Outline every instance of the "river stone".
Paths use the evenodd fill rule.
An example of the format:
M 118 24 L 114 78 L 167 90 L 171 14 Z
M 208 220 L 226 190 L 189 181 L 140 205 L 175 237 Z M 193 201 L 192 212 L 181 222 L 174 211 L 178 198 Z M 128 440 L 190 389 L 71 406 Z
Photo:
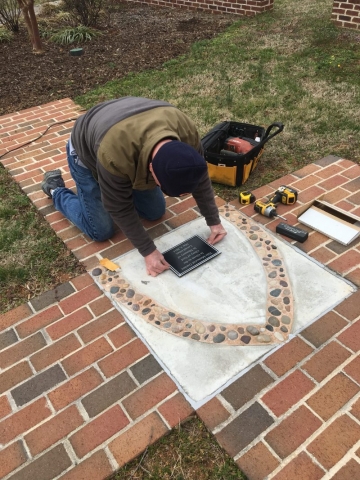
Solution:
M 210 325 L 209 327 L 208 325 L 208 329 L 210 332 L 214 332 L 215 330 L 215 326 L 214 325 Z
M 284 336 L 279 332 L 275 332 L 274 335 L 279 341 L 284 341 Z
M 270 290 L 270 295 L 274 297 L 278 297 L 281 293 L 281 289 L 275 289 L 271 291 Z
M 282 261 L 277 259 L 273 259 L 275 260 L 272 260 L 272 264 L 276 266 L 278 266 L 282 265 Z
M 172 332 L 175 333 L 181 333 L 179 332 L 183 331 L 183 326 L 181 325 L 174 325 L 171 329 Z
M 256 340 L 260 343 L 269 343 L 271 342 L 271 338 L 270 336 L 265 334 L 262 334 L 258 336 L 257 335 Z
M 272 304 L 277 305 L 280 303 L 280 299 L 272 299 L 271 302 Z
M 92 271 L 92 275 L 94 276 L 98 276 L 101 275 L 102 271 L 100 268 L 96 268 Z
M 146 315 L 151 312 L 151 309 L 150 308 L 146 308 L 142 310 L 142 314 L 145 315 Z
M 266 325 L 266 330 L 273 332 L 274 329 L 273 326 L 269 325 Z
M 113 294 L 115 294 L 119 292 L 120 288 L 116 286 L 112 286 L 110 289 L 110 293 Z
M 240 334 L 244 334 L 245 332 L 244 328 L 242 327 L 238 327 L 237 329 Z
M 190 332 L 184 332 L 182 336 L 186 338 L 187 337 L 192 333 Z
M 273 272 L 270 272 L 268 276 L 270 277 L 268 278 L 275 278 L 277 276 L 277 272 L 275 271 L 271 271 Z
M 232 330 L 230 330 L 227 335 L 230 340 L 236 340 L 238 337 L 238 333 L 236 331 Z
M 276 307 L 272 306 L 271 305 L 268 309 L 268 310 L 272 315 L 276 316 L 280 316 L 281 314 L 281 313 Z
M 165 322 L 169 320 L 170 319 L 169 315 L 165 314 L 162 314 L 158 316 L 158 318 L 161 322 Z
M 143 298 L 143 295 L 139 294 L 136 294 L 134 298 L 135 301 L 138 302 Z
M 270 317 L 269 317 L 268 321 L 271 325 L 275 327 L 279 327 L 280 325 L 280 323 L 278 319 L 272 316 Z
M 290 300 L 289 297 L 284 297 L 283 299 L 283 303 L 286 305 L 289 305 L 290 304 Z
M 172 322 L 166 322 L 168 323 L 164 323 L 163 326 L 165 328 L 170 328 L 172 324 L 170 323 Z
M 140 306 L 138 304 L 134 304 L 133 303 L 132 308 L 134 311 L 139 311 L 140 310 Z
M 106 274 L 102 274 L 100 277 L 101 280 L 103 280 L 107 279 L 107 275 Z
M 168 315 L 171 317 L 175 317 L 176 315 L 176 314 L 170 311 L 169 310 Z
M 289 332 L 288 331 L 288 330 L 285 326 L 281 326 L 280 330 L 285 333 Z
M 283 295 L 290 295 L 291 292 L 290 289 L 284 289 L 283 293 L 285 294 Z
M 258 239 L 258 235 L 254 234 L 253 234 L 248 237 L 252 240 L 257 240 Z
M 284 281 L 280 281 L 280 285 L 284 287 L 288 287 L 288 283 Z
M 247 336 L 242 336 L 240 340 L 244 343 L 247 344 L 249 344 L 250 340 L 251 342 L 251 337 Z
M 282 323 L 287 325 L 291 323 L 291 321 L 290 317 L 289 317 L 285 315 L 284 314 L 281 318 L 281 321 Z
M 128 289 L 126 295 L 127 298 L 131 298 L 135 295 L 135 291 L 132 289 Z
M 195 324 L 195 329 L 197 333 L 202 334 L 204 333 L 206 329 L 205 328 L 203 324 L 199 323 Z
M 222 343 L 225 339 L 225 335 L 220 333 L 218 334 L 213 338 L 213 342 L 216 343 Z
M 143 306 L 145 306 L 149 305 L 152 301 L 151 299 L 147 299 L 143 304 Z
M 259 331 L 256 327 L 250 325 L 246 327 L 246 331 L 252 335 L 254 336 L 259 335 L 260 332 Z

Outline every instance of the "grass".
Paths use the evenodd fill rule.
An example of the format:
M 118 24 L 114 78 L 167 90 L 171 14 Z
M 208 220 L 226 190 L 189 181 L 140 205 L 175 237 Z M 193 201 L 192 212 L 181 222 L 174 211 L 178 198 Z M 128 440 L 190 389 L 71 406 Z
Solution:
M 29 200 L 21 191 L 19 187 L 12 179 L 10 175 L 4 168 L 0 167 L 0 313 L 7 311 L 29 299 L 66 281 L 84 271 L 84 269 L 56 235 Z
M 273 11 L 262 14 L 254 18 L 242 18 L 213 40 L 200 41 L 193 45 L 190 53 L 165 63 L 162 69 L 129 75 L 125 78 L 111 82 L 83 96 L 76 98 L 76 102 L 87 108 L 101 101 L 127 95 L 142 96 L 167 100 L 188 114 L 196 123 L 202 135 L 221 120 L 232 120 L 267 126 L 276 120 L 285 124 L 283 133 L 267 144 L 264 155 L 257 168 L 246 184 L 246 189 L 254 189 L 329 154 L 338 155 L 360 163 L 360 32 L 338 29 L 330 20 L 333 1 L 329 0 L 277 0 Z M 215 190 L 227 200 L 237 197 L 239 189 L 215 185 Z
M 199 419 L 195 418 L 174 429 L 168 436 L 164 437 L 150 447 L 139 457 L 118 471 L 110 480 L 195 480 L 245 480 L 246 478 L 241 472 L 235 463 L 221 448 Z
M 360 32 L 336 29 L 330 20 L 333 0 L 276 0 L 274 10 L 256 17 L 240 19 L 215 39 L 196 42 L 188 54 L 166 62 L 161 69 L 129 75 L 121 80 L 111 82 L 74 101 L 87 108 L 101 101 L 125 95 L 143 96 L 167 100 L 177 106 L 195 120 L 202 135 L 219 122 L 227 119 L 267 126 L 276 120 L 285 124 L 284 132 L 268 144 L 257 168 L 244 187 L 250 190 L 269 182 L 329 154 L 345 157 L 360 163 Z M 4 169 L 0 167 L 0 314 L 30 298 L 78 274 L 81 267 L 11 179 Z M 141 456 L 121 469 L 112 479 L 232 480 L 244 478 L 234 463 L 221 449 L 199 420 L 194 419 L 151 447 Z M 216 192 L 228 200 L 237 197 L 239 189 L 214 185 Z

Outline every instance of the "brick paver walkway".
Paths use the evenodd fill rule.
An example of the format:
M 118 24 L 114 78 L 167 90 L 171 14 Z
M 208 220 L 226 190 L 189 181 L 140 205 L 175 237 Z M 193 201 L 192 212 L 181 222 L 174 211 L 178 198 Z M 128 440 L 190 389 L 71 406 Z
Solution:
M 89 274 L 84 274 L 0 316 L 0 477 L 7 480 L 84 479 L 101 480 L 137 455 L 176 425 L 194 412 L 176 386 L 107 298 L 96 286 Z M 196 412 L 250 480 L 315 480 L 319 479 L 354 480 L 360 476 L 360 290 L 261 361 Z M 65 143 L 73 122 L 52 127 L 44 137 L 5 156 L 1 160 L 69 249 L 91 270 L 102 257 L 112 259 L 132 249 L 130 242 L 119 233 L 108 242 L 94 243 L 58 213 L 40 189 L 43 171 L 61 167 L 68 186 L 72 183 L 66 166 Z M 326 200 L 360 216 L 360 166 L 350 161 L 330 156 L 254 191 L 257 198 L 270 194 L 281 184 L 291 185 L 300 192 L 299 200 L 294 207 L 280 206 L 278 211 L 294 223 L 300 207 L 324 193 Z M 78 110 L 71 100 L 66 99 L 0 118 L 0 155 L 35 138 L 51 123 L 77 117 Z M 360 287 L 360 239 L 345 247 L 310 229 L 309 239 L 297 247 Z M 168 210 L 162 222 L 143 222 L 154 238 L 199 216 L 192 198 L 168 200 Z M 241 208 L 246 213 L 274 231 L 277 222 L 254 214 L 253 206 Z

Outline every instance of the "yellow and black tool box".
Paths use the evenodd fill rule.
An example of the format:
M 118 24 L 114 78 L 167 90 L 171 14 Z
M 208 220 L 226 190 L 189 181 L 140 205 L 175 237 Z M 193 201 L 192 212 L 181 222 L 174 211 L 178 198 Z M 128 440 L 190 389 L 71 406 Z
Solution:
M 284 127 L 283 123 L 276 122 L 272 124 L 265 130 L 263 127 L 249 124 L 230 121 L 224 121 L 215 126 L 201 139 L 204 152 L 204 156 L 208 165 L 209 175 L 212 181 L 218 183 L 231 186 L 240 186 L 244 184 L 256 166 L 264 150 L 264 145 L 271 139 L 282 131 Z M 248 148 L 243 149 L 245 153 L 239 153 L 242 147 L 236 148 L 236 145 L 243 145 L 247 142 Z M 275 128 L 277 129 L 272 134 L 271 131 Z M 245 142 L 239 142 L 239 138 Z

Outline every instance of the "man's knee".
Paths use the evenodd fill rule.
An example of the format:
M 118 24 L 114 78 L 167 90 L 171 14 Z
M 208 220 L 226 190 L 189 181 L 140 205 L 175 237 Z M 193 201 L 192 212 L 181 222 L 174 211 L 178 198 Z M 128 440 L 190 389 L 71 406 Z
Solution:
M 158 220 L 165 215 L 166 207 L 165 206 L 155 210 L 154 210 L 150 212 L 146 212 L 144 215 L 145 220 L 154 221 Z

